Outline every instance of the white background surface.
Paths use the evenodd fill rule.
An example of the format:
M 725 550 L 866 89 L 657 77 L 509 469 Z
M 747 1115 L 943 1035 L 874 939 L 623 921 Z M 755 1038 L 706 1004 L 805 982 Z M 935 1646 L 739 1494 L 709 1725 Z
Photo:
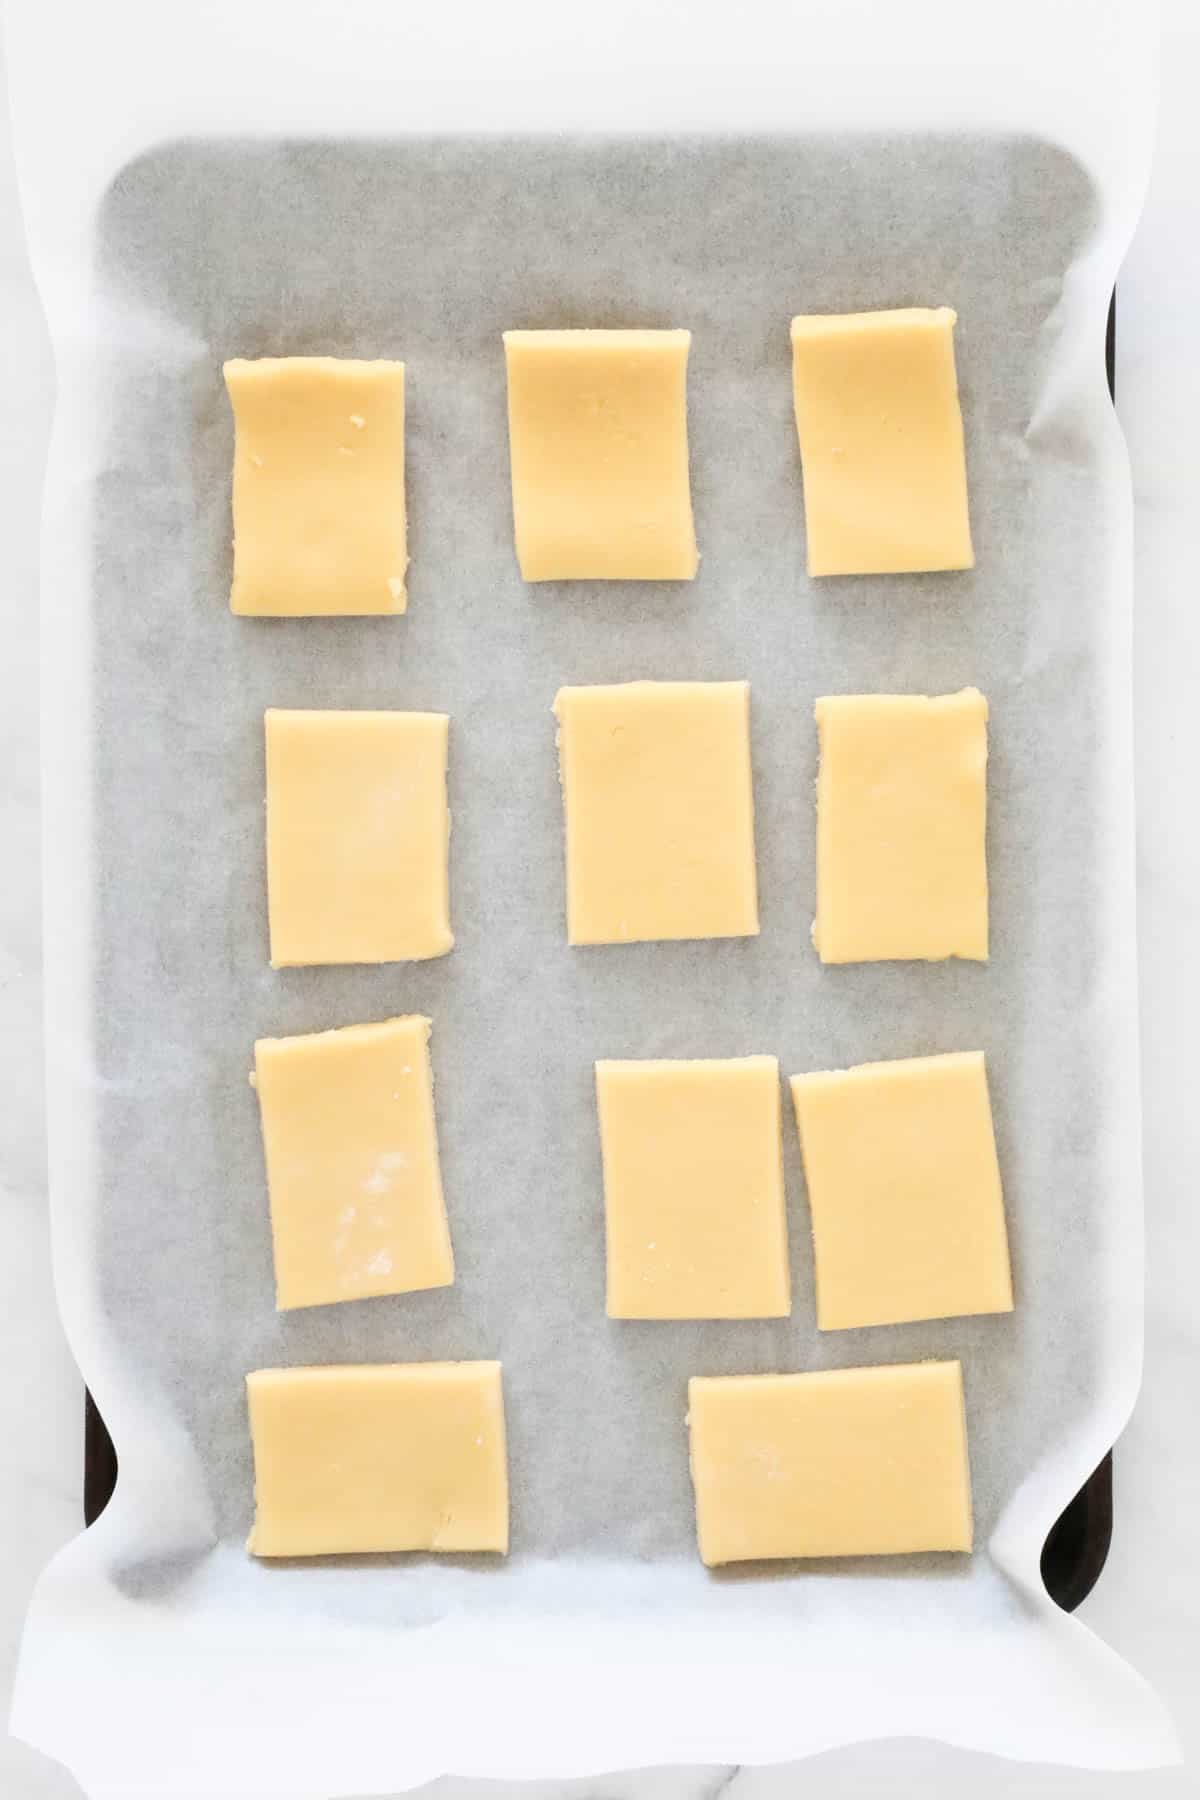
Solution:
M 1133 457 L 1138 527 L 1138 612 L 1134 676 L 1139 773 L 1139 883 L 1149 1287 L 1146 1386 L 1135 1418 L 1117 1451 L 1116 1540 L 1107 1570 L 1082 1616 L 1158 1685 L 1174 1708 L 1193 1767 L 1139 1776 L 1100 1776 L 1001 1764 L 923 1744 L 877 1744 L 818 1758 L 799 1777 L 812 1800 L 922 1791 L 931 1794 L 1179 1797 L 1200 1789 L 1200 1735 L 1191 1701 L 1200 1673 L 1200 1413 L 1196 1393 L 1200 1331 L 1192 1299 L 1200 1256 L 1200 1212 L 1193 1193 L 1200 1122 L 1191 1049 L 1200 965 L 1191 915 L 1200 908 L 1200 836 L 1192 770 L 1200 760 L 1200 710 L 1194 697 L 1200 648 L 1196 419 L 1200 406 L 1200 266 L 1194 197 L 1200 138 L 1194 95 L 1200 75 L 1200 17 L 1194 0 L 1169 0 L 1160 150 L 1146 217 L 1121 284 L 1118 363 L 1120 410 Z M 0 120 L 0 357 L 5 365 L 0 425 L 0 537 L 5 569 L 0 667 L 0 1139 L 0 1342 L 0 1692 L 7 1692 L 27 1594 L 42 1563 L 79 1524 L 82 1403 L 79 1382 L 57 1328 L 47 1259 L 39 1057 L 39 933 L 37 904 L 36 567 L 37 501 L 53 379 L 20 238 L 4 120 Z M 58 1800 L 79 1791 L 62 1770 L 0 1739 L 0 1794 L 7 1800 Z M 730 1780 L 726 1770 L 555 1785 L 542 1792 L 651 1796 L 711 1794 Z M 794 1792 L 797 1775 L 759 1770 L 735 1778 L 738 1795 Z M 457 1800 L 467 1784 L 443 1783 Z

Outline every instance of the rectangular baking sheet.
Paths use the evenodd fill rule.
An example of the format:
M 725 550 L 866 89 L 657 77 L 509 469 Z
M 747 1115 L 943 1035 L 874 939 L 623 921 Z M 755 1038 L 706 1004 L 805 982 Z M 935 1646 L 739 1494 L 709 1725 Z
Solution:
M 1036 1572 L 1044 1533 L 1119 1427 L 1137 1379 L 1140 1247 L 1128 741 L 1128 484 L 1103 382 L 1102 326 L 1113 269 L 1105 196 L 1079 159 L 1030 134 L 821 133 L 181 140 L 122 162 L 87 235 L 86 437 L 56 452 L 83 527 L 71 542 L 78 652 L 62 659 L 88 748 L 85 784 L 49 768 L 56 820 L 72 819 L 90 878 L 82 891 L 52 883 L 48 925 L 78 982 L 51 1002 L 60 1127 L 70 1091 L 73 1187 L 55 1218 L 63 1309 L 122 1456 L 116 1501 L 43 1580 L 21 1667 L 17 1728 L 69 1762 L 93 1793 L 381 1793 L 447 1770 L 514 1777 L 674 1761 L 778 1761 L 864 1736 L 917 1733 L 1012 1754 L 1126 1767 L 1171 1755 L 1170 1730 L 1140 1679 L 1048 1601 Z M 803 1185 L 790 1119 L 785 1140 L 795 1304 L 789 1321 L 630 1326 L 604 1318 L 602 1197 L 590 1067 L 597 1056 L 778 1054 L 785 1073 L 964 1047 L 988 1052 L 1019 1296 L 1013 1316 L 818 1336 Z M 965 1363 L 980 1549 L 975 1556 L 708 1573 L 696 1561 L 683 1413 L 687 1375 L 946 1356 Z M 504 1360 L 514 1489 L 511 1560 L 400 1558 L 265 1568 L 244 1555 L 253 1488 L 241 1380 L 256 1365 L 463 1356 Z M 750 679 L 763 934 L 756 940 L 571 951 L 565 946 L 560 805 L 550 703 L 559 684 L 643 678 Z M 431 1015 L 444 1174 L 459 1271 L 454 1289 L 277 1317 L 250 1060 L 253 1039 L 417 1010 Z M 266 966 L 261 718 L 266 705 L 431 708 L 451 713 L 453 956 L 410 968 L 280 970 Z M 973 681 L 989 695 L 991 964 L 821 968 L 812 951 L 814 697 L 833 691 L 949 691 Z M 703 563 L 693 585 L 522 585 L 512 553 L 500 333 L 507 325 L 688 325 L 693 488 Z M 317 353 L 404 358 L 409 388 L 410 613 L 402 620 L 249 621 L 229 615 L 231 423 L 219 371 L 224 356 Z M 790 313 L 954 304 L 978 567 L 966 575 L 808 582 L 789 376 Z
M 1092 657 L 1107 553 L 1104 495 L 1082 459 L 1050 455 L 1035 480 L 1030 441 L 1056 293 L 1038 272 L 1068 266 L 1091 222 L 1087 183 L 1050 150 L 891 144 L 527 146 L 516 143 L 355 149 L 179 147 L 135 164 L 109 195 L 97 257 L 101 290 L 163 325 L 151 354 L 141 333 L 110 357 L 108 470 L 94 569 L 99 875 L 98 1064 L 112 1092 L 103 1109 L 100 1278 L 129 1353 L 157 1377 L 199 1455 L 218 1533 L 245 1537 L 251 1488 L 240 1377 L 274 1362 L 501 1355 L 510 1390 L 516 1548 L 510 1571 L 480 1570 L 473 1584 L 504 1592 L 524 1563 L 569 1554 L 670 1559 L 717 1610 L 725 1593 L 693 1561 L 681 1400 L 686 1374 L 961 1353 L 969 1374 L 979 1533 L 986 1542 L 1019 1467 L 1094 1390 L 1097 1332 L 1086 1328 L 1100 1246 L 1094 1215 L 1107 1047 L 1089 1030 L 1103 895 L 1078 903 L 1106 821 Z M 633 1328 L 603 1318 L 603 1241 L 591 1064 L 595 1056 L 777 1053 L 787 1071 L 962 1047 L 985 1047 L 992 1071 L 1022 1304 L 1013 1316 L 818 1337 L 803 1211 L 792 1207 L 799 1304 L 791 1321 Z M 758 940 L 572 951 L 564 943 L 560 807 L 550 705 L 559 682 L 750 677 L 764 930 Z M 276 1318 L 255 1102 L 245 1079 L 253 1039 L 403 1011 L 432 1016 L 445 1178 L 460 1266 L 454 1289 Z M 822 969 L 811 951 L 813 697 L 826 691 L 946 691 L 980 683 L 991 703 L 992 963 Z M 261 713 L 269 705 L 438 708 L 452 714 L 454 956 L 425 966 L 271 971 L 266 965 Z M 500 332 L 506 324 L 657 324 L 692 326 L 691 436 L 703 570 L 695 585 L 523 586 L 512 559 Z M 405 621 L 244 621 L 228 614 L 230 422 L 221 359 L 289 353 L 404 356 L 410 372 L 411 611 Z M 815 311 L 931 301 L 956 304 L 978 564 L 971 576 L 807 583 L 788 374 L 787 295 Z M 1036 1318 L 1052 1299 L 1044 1324 L 1072 1346 L 1053 1389 Z M 794 1607 L 797 1577 L 758 1582 L 764 1602 Z M 1062 1292 L 1063 1229 L 1075 1209 L 1070 1289 Z M 407 1570 L 407 1587 L 436 1591 L 443 1569 Z M 798 1204 L 802 1181 L 789 1132 L 789 1190 Z M 1014 1457 L 1015 1395 L 1028 1433 Z M 1057 662 L 1069 637 L 1073 680 Z

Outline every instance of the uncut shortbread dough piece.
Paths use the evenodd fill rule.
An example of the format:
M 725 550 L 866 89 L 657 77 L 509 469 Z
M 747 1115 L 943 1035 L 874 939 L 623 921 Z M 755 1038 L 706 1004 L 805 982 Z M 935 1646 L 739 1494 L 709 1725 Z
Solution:
M 270 711 L 266 713 L 267 861 L 272 966 L 366 963 L 429 959 L 447 953 L 453 945 L 448 909 L 449 818 L 446 788 L 448 717 L 439 713 Z
M 747 682 L 635 682 L 628 685 L 562 688 L 555 700 L 565 812 L 568 937 L 572 945 L 751 936 L 759 932 Z
M 500 1363 L 474 1362 L 266 1369 L 247 1375 L 247 1390 L 255 1470 L 256 1512 L 248 1550 L 263 1558 L 402 1551 L 507 1551 L 509 1536 L 507 1459 Z
M 964 443 L 953 347 L 954 310 L 942 307 L 836 315 L 799 316 L 792 321 L 794 405 L 801 450 L 809 575 L 814 576 L 968 569 L 974 562 L 969 525 Z
M 812 938 L 823 963 L 958 957 L 986 961 L 988 957 L 988 889 L 985 845 L 986 823 L 987 702 L 975 688 L 943 697 L 880 695 L 825 697 L 815 703 L 821 757 L 817 787 L 817 906 Z
M 451 1285 L 454 1267 L 440 1174 L 429 1049 L 430 1020 L 411 1016 L 295 1037 L 259 1040 L 255 1046 L 255 1084 L 260 1104 L 270 1203 L 278 1309 L 282 1310 Z
M 600 1061 L 596 1066 L 607 1232 L 607 1310 L 610 1317 L 633 1319 L 781 1318 L 791 1311 L 782 1156 L 779 1073 L 774 1057 L 758 1056 L 729 1060 L 665 1061 Z
M 685 383 L 691 334 L 684 330 L 550 330 L 505 332 L 514 519 L 518 559 L 524 579 L 531 582 L 563 579 L 690 580 L 698 564 L 690 494 Z
M 236 421 L 233 482 L 234 568 L 230 606 L 237 614 L 281 616 L 397 614 L 406 611 L 405 372 L 403 363 L 312 357 L 228 361 L 223 370 Z
M 812 1219 L 819 1328 L 826 1330 L 1011 1311 L 1013 1302 L 1007 1232 L 983 1053 L 959 1053 L 860 1066 L 843 1071 L 802 1075 L 792 1079 Z
M 973 1527 L 961 1364 L 955 1360 L 795 1374 L 693 1378 L 689 1384 L 689 1422 L 700 1556 L 710 1566 L 740 1561 L 971 1550 Z

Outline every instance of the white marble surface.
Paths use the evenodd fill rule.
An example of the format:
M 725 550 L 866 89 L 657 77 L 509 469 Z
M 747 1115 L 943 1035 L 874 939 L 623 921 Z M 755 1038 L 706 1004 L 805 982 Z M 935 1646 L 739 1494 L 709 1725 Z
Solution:
M 1200 414 L 1200 241 L 1196 233 L 1195 188 L 1200 166 L 1200 10 L 1193 0 L 1166 0 L 1163 110 L 1159 152 L 1146 216 L 1121 283 L 1118 371 L 1120 409 L 1132 455 L 1138 519 L 1138 588 L 1134 688 L 1138 745 L 1139 883 L 1149 1298 L 1145 1390 L 1116 1456 L 1116 1538 L 1107 1568 L 1082 1616 L 1154 1681 L 1174 1708 L 1191 1766 L 1139 1775 L 1113 1776 L 1011 1765 L 918 1742 L 876 1744 L 826 1755 L 795 1771 L 668 1771 L 538 1787 L 541 1798 L 570 1794 L 616 1800 L 698 1800 L 734 1789 L 740 1800 L 793 1793 L 801 1782 L 808 1800 L 860 1800 L 887 1793 L 1068 1800 L 1121 1794 L 1143 1800 L 1182 1800 L 1200 1789 L 1200 1727 L 1193 1698 L 1200 1683 L 1200 1422 L 1200 1320 L 1193 1299 L 1200 1260 L 1200 1124 L 1193 1022 L 1200 1008 L 1200 832 L 1195 783 L 1200 764 L 1200 503 L 1196 421 Z M 39 1050 L 40 962 L 37 861 L 36 574 L 37 501 L 53 376 L 22 248 L 4 112 L 0 109 L 0 516 L 4 576 L 0 595 L 0 1002 L 0 1429 L 0 1697 L 7 1696 L 25 1603 L 40 1566 L 80 1524 L 82 1389 L 56 1318 L 48 1260 Z M 64 1800 L 80 1791 L 65 1771 L 0 1735 L 0 1794 L 7 1800 Z M 497 1795 L 497 1783 L 437 1783 L 444 1800 Z

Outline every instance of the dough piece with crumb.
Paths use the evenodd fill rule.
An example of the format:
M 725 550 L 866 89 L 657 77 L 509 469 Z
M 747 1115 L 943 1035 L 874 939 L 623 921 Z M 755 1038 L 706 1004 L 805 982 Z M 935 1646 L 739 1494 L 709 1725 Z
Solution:
M 589 330 L 517 330 L 505 332 L 514 523 L 520 572 L 530 582 L 570 579 L 635 580 L 691 580 L 698 565 L 690 492 L 685 381 L 691 334 L 684 330 Z
M 349 360 L 321 356 L 229 360 L 223 368 L 235 419 L 233 486 L 234 570 L 230 605 L 234 613 L 259 616 L 394 615 L 406 611 L 405 368 L 403 362 Z
M 692 1378 L 689 1384 L 689 1421 L 700 1555 L 707 1565 L 766 1559 L 872 1556 L 931 1551 L 970 1551 L 974 1537 L 961 1364 L 951 1361 L 771 1375 Z
M 748 684 L 744 682 L 641 682 L 612 686 L 564 687 L 555 699 L 565 816 L 568 940 L 573 945 L 751 936 L 759 931 L 757 899 Z
M 817 791 L 817 904 L 812 939 L 824 963 L 960 958 L 983 961 L 988 957 L 988 887 L 986 853 L 987 700 L 976 689 L 949 695 L 850 695 L 821 698 L 816 704 L 820 757 Z
M 278 1309 L 284 1310 L 445 1286 L 453 1283 L 454 1263 L 441 1183 L 429 1048 L 430 1020 L 414 1015 L 302 1036 L 259 1040 L 255 1046 L 255 1084 L 260 1105 L 269 1195 Z
M 270 1558 L 389 1552 L 507 1552 L 509 1540 L 507 1453 L 500 1363 L 472 1362 L 264 1369 L 246 1377 L 255 1470 L 256 1515 L 248 1547 L 253 1555 Z
M 297 711 L 271 709 L 265 715 L 267 799 L 267 875 L 271 965 L 276 966 L 396 962 L 440 957 L 453 947 L 448 898 L 449 818 L 447 792 L 448 717 L 436 713 Z
M 632 1319 L 776 1318 L 788 1315 L 791 1306 L 781 1136 L 779 1070 L 773 1056 L 726 1059 L 597 1062 L 596 1081 L 603 1164 L 607 1250 L 607 1309 L 610 1317 Z
M 808 568 L 810 576 L 961 570 L 973 567 L 962 420 L 958 395 L 953 338 L 956 313 L 946 306 L 839 315 L 798 316 L 792 322 L 794 404 L 802 461 Z
M 794 1077 L 791 1084 L 800 1135 L 812 1221 L 819 1329 L 828 1330 L 1012 1311 L 1013 1295 L 1004 1207 L 984 1057 L 981 1052 L 966 1052 L 864 1065 Z

